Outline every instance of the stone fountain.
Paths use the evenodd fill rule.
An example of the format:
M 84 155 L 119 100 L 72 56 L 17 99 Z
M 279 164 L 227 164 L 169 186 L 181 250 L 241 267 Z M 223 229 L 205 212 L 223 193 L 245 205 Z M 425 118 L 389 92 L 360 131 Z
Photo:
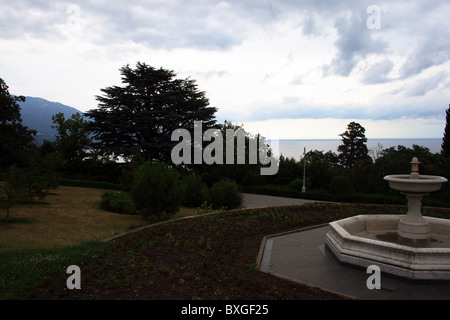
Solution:
M 437 176 L 419 175 L 419 160 L 415 157 L 411 160 L 412 172 L 408 174 L 389 175 L 384 178 L 392 189 L 399 191 L 408 198 L 408 210 L 406 215 L 360 215 L 336 221 L 330 223 L 330 230 L 326 235 L 326 246 L 336 257 L 342 263 L 366 268 L 371 265 L 376 265 L 380 268 L 381 272 L 411 279 L 426 280 L 450 280 L 450 220 L 422 216 L 421 209 L 421 202 L 422 198 L 432 192 L 440 190 L 443 183 L 447 182 L 446 178 Z

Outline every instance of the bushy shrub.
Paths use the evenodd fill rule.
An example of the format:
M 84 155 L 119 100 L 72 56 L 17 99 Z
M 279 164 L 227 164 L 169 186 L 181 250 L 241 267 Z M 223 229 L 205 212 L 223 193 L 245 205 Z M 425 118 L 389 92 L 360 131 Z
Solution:
M 209 201 L 208 194 L 208 189 L 206 185 L 198 175 L 191 174 L 184 177 L 183 180 L 185 183 L 185 190 L 182 204 L 187 207 L 195 208 L 201 206 L 205 201 Z
M 354 193 L 355 189 L 352 181 L 349 177 L 340 175 L 333 177 L 330 182 L 329 190 L 334 194 L 341 195 Z
M 4 181 L 0 181 L 0 208 L 6 208 L 6 215 L 5 220 L 9 223 L 10 215 L 10 208 L 13 206 L 26 200 L 28 196 L 29 190 L 29 185 L 27 179 L 26 173 L 22 170 L 13 165 L 8 170 L 4 176 Z
M 106 192 L 102 195 L 101 204 L 101 208 L 104 210 L 117 213 L 130 214 L 136 214 L 137 212 L 136 208 L 128 192 L 114 192 L 108 191 L 110 192 Z
M 295 178 L 289 185 L 290 188 L 294 190 L 302 190 L 303 185 L 303 181 L 299 178 Z
M 211 187 L 209 194 L 211 203 L 214 209 L 225 208 L 228 210 L 233 209 L 239 207 L 242 203 L 242 195 L 239 191 L 239 188 L 236 182 L 228 180 L 223 180 L 216 183 Z
M 242 184 L 245 186 L 256 186 L 263 185 L 264 183 L 264 178 L 259 172 L 251 170 L 248 170 L 245 174 L 242 180 Z
M 170 218 L 170 216 L 178 211 L 185 191 L 185 186 L 179 174 L 176 170 L 161 162 L 148 162 L 138 167 L 134 175 L 134 179 L 130 194 L 133 201 L 137 209 L 141 211 L 142 215 L 152 221 L 158 221 Z

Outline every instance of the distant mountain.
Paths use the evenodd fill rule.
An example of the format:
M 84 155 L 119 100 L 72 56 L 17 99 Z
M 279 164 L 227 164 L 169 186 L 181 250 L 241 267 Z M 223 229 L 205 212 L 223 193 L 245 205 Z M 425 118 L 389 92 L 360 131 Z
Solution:
M 53 102 L 37 97 L 27 97 L 25 102 L 19 102 L 21 109 L 22 123 L 30 129 L 36 130 L 38 133 L 35 137 L 36 144 L 41 145 L 44 140 L 53 141 L 55 140 L 56 130 L 52 128 L 53 123 L 52 120 L 52 116 L 58 113 L 64 113 L 66 119 L 71 117 L 72 114 L 78 113 L 82 114 L 84 113 L 74 108 L 57 102 Z

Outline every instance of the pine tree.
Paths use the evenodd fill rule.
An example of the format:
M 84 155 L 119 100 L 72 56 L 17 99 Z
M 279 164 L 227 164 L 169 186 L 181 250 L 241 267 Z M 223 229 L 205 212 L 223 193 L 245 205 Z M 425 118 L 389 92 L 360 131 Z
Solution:
M 156 69 L 143 63 L 138 62 L 135 69 L 125 66 L 120 69 L 124 86 L 112 86 L 101 90 L 104 95 L 97 97 L 100 108 L 88 111 L 85 115 L 92 120 L 91 129 L 94 135 L 95 146 L 106 154 L 112 154 L 126 156 L 133 155 L 138 147 L 145 159 L 166 161 L 170 159 L 170 153 L 175 143 L 171 141 L 171 134 L 175 129 L 184 128 L 188 130 L 194 127 L 194 121 L 203 121 L 203 130 L 213 127 L 216 123 L 214 116 L 217 109 L 209 106 L 209 102 L 204 93 L 199 91 L 194 80 L 186 79 L 176 79 L 173 70 Z
M 365 136 L 365 128 L 358 123 L 352 122 L 347 126 L 347 131 L 341 134 L 343 144 L 338 147 L 339 157 L 340 162 L 342 166 L 347 167 L 352 167 L 356 161 L 361 160 L 368 158 L 368 149 L 366 145 L 367 139 Z
M 444 156 L 450 158 L 450 104 L 449 107 L 446 111 L 446 125 L 444 131 L 443 141 L 441 147 L 442 147 L 441 152 Z

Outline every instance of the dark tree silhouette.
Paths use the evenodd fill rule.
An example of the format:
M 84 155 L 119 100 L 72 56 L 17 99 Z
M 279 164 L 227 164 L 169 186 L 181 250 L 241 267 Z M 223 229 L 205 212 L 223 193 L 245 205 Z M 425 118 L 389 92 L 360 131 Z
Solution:
M 25 97 L 21 96 L 14 96 L 9 93 L 9 89 L 4 80 L 0 78 L 0 166 L 7 167 L 11 165 L 21 163 L 25 159 L 24 152 L 25 148 L 32 143 L 37 132 L 22 125 L 22 122 L 20 108 L 18 101 L 25 102 Z
M 82 115 L 78 113 L 73 114 L 69 119 L 65 119 L 64 113 L 58 113 L 51 118 L 54 124 L 52 127 L 56 129 L 57 133 L 55 143 L 56 149 L 67 163 L 81 162 L 87 155 L 86 149 L 90 147 L 92 143 L 91 137 L 89 136 L 88 121 L 84 120 Z
M 95 146 L 106 154 L 112 154 L 126 156 L 134 155 L 138 148 L 145 159 L 166 161 L 170 160 L 171 149 L 177 142 L 171 142 L 172 132 L 179 128 L 194 129 L 194 121 L 203 121 L 203 130 L 213 127 L 216 122 L 213 116 L 218 109 L 208 106 L 209 102 L 204 93 L 198 90 L 195 81 L 188 79 L 175 79 L 176 75 L 173 71 L 162 69 L 156 69 L 143 63 L 138 62 L 135 69 L 125 66 L 120 69 L 122 76 L 123 87 L 113 86 L 101 90 L 104 95 L 96 97 L 99 102 L 99 108 L 88 111 L 85 115 L 93 120 L 91 124 L 91 129 L 94 135 Z
M 441 153 L 446 157 L 450 158 L 450 104 L 449 107 L 446 111 L 446 126 L 445 126 L 443 139 L 441 147 Z
M 338 147 L 339 156 L 340 164 L 345 167 L 352 167 L 356 161 L 363 160 L 368 158 L 368 149 L 366 145 L 367 139 L 365 136 L 365 129 L 360 124 L 355 122 L 350 122 L 347 127 L 347 131 L 341 134 L 343 144 Z

